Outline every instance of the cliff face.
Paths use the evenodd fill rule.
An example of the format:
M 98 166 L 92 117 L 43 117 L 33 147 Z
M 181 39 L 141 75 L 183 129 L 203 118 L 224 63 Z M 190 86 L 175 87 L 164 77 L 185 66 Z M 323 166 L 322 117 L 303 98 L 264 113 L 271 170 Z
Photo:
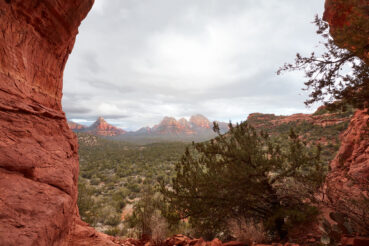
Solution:
M 191 116 L 189 123 L 193 125 L 193 127 L 197 127 L 211 129 L 212 125 L 212 124 L 207 118 L 202 115 L 193 115 L 195 116 Z
M 346 48 L 354 52 L 358 50 L 358 56 L 363 59 L 367 63 L 369 63 L 369 41 L 368 37 L 369 33 L 369 27 L 368 0 L 325 0 L 325 10 L 323 19 L 329 23 L 330 33 L 333 37 L 336 44 L 341 47 Z M 357 49 L 361 46 L 360 50 Z
M 347 129 L 348 125 L 353 114 L 353 110 L 348 108 L 346 112 L 328 112 L 324 107 L 320 107 L 314 114 L 296 114 L 288 116 L 277 116 L 273 114 L 264 114 L 258 113 L 250 114 L 247 119 L 247 122 L 258 130 L 262 130 L 273 136 L 284 136 L 284 138 L 288 138 L 291 127 L 298 134 L 301 140 L 307 143 L 316 145 L 319 144 L 323 147 L 321 155 L 322 160 L 328 163 L 334 158 L 340 145 L 340 142 L 338 138 L 343 131 Z
M 69 245 L 68 241 L 72 239 L 72 235 L 85 229 L 93 236 L 93 231 L 79 223 L 78 209 L 76 205 L 77 196 L 78 162 L 77 139 L 70 130 L 61 107 L 62 85 L 63 72 L 65 64 L 74 44 L 80 22 L 87 14 L 93 4 L 93 0 L 59 0 L 45 1 L 1 0 L 0 6 L 0 161 L 0 245 Z
M 360 215 L 360 211 L 353 207 L 352 199 L 356 200 L 360 198 L 360 195 L 369 196 L 369 116 L 366 110 L 358 110 L 355 114 L 350 123 L 348 128 L 341 136 L 341 146 L 336 157 L 331 163 L 331 171 L 326 179 L 327 193 L 330 202 L 333 207 L 342 211 L 353 214 L 354 218 L 357 217 L 357 223 L 369 223 L 369 220 L 365 221 L 365 216 Z M 369 43 L 368 34 L 369 12 L 362 12 L 363 9 L 368 9 L 368 4 L 367 0 L 326 0 L 324 19 L 330 24 L 330 31 L 337 45 L 341 47 L 350 49 L 352 51 L 357 51 L 356 46 L 359 43 L 365 47 L 359 55 L 369 65 Z M 340 36 L 343 32 L 350 32 L 342 34 L 349 34 L 350 38 L 344 43 L 340 42 Z M 355 28 L 344 28 L 350 27 L 355 24 Z
M 211 128 L 212 124 L 205 116 L 201 115 L 193 115 L 188 122 L 184 117 L 178 120 L 172 117 L 164 117 L 162 121 L 157 125 L 156 125 L 149 131 L 145 132 L 155 135 L 181 136 L 198 136 L 202 135 L 212 137 L 216 136 L 216 135 Z M 221 128 L 224 132 L 228 131 L 228 125 L 220 121 Z
M 331 171 L 328 176 L 326 182 L 327 190 L 327 194 L 330 201 L 330 205 L 336 209 L 353 214 L 358 213 L 359 218 L 357 222 L 363 222 L 367 223 L 368 218 L 361 216 L 362 211 L 359 211 L 353 206 L 352 199 L 356 200 L 361 198 L 361 195 L 369 196 L 369 114 L 363 110 L 358 110 L 355 114 L 351 121 L 347 130 L 341 135 L 341 146 L 337 155 L 331 163 Z
M 297 124 L 306 122 L 316 126 L 326 127 L 327 126 L 332 126 L 340 124 L 349 121 L 351 116 L 348 111 L 348 114 L 338 113 L 328 113 L 319 115 L 309 114 L 303 114 L 301 113 L 288 116 L 277 116 L 273 114 L 268 114 L 254 113 L 249 115 L 247 121 L 256 128 L 261 129 L 274 129 L 278 127 L 283 125 L 287 125 L 291 123 L 297 123 Z

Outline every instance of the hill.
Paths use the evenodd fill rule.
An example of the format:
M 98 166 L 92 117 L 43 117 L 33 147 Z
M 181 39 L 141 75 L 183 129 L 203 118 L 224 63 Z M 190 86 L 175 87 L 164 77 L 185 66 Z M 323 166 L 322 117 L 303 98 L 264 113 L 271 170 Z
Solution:
M 104 118 L 100 117 L 89 127 L 70 121 L 67 123 L 74 132 L 82 132 L 98 136 L 102 136 L 133 143 L 143 144 L 161 142 L 177 142 L 206 141 L 216 136 L 212 128 L 214 124 L 208 120 L 206 117 L 200 114 L 190 116 L 189 120 L 182 118 L 178 120 L 173 117 L 164 117 L 159 124 L 157 124 L 152 127 L 143 127 L 136 131 L 126 131 L 111 125 L 107 122 L 106 122 Z M 228 131 L 228 123 L 216 121 L 219 125 L 221 132 L 224 133 Z
M 323 147 L 322 154 L 322 158 L 327 161 L 332 160 L 340 145 L 339 137 L 342 132 L 347 129 L 349 123 L 354 111 L 351 107 L 344 112 L 338 110 L 333 112 L 327 111 L 324 107 L 320 107 L 314 114 L 295 114 L 288 116 L 277 116 L 273 114 L 268 114 L 254 113 L 249 115 L 247 119 L 248 123 L 257 129 L 265 131 L 272 136 L 287 136 L 292 128 L 307 144 L 315 143 L 313 144 L 319 144 Z

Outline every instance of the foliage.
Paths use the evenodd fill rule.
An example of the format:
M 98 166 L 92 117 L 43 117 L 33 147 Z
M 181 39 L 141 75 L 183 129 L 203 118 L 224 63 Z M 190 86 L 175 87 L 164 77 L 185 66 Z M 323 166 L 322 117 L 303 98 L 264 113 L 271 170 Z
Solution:
M 248 245 L 252 245 L 254 243 L 259 243 L 267 241 L 267 234 L 262 223 L 255 223 L 254 221 L 250 220 L 247 221 L 243 218 L 239 219 L 233 219 L 229 220 L 228 225 L 230 232 L 231 236 L 237 240 L 237 241 L 245 243 Z
M 359 0 L 337 0 L 336 4 L 340 5 L 344 8 L 350 2 L 355 2 L 355 7 L 351 8 L 352 13 L 347 18 L 346 23 L 348 24 L 334 30 L 334 40 L 329 34 L 328 29 L 329 25 L 317 16 L 314 22 L 318 28 L 317 32 L 325 41 L 323 44 L 325 52 L 319 56 L 313 51 L 309 57 L 304 57 L 298 53 L 294 64 L 286 64 L 278 70 L 278 74 L 284 71 L 304 70 L 307 81 L 305 82 L 306 90 L 311 90 L 310 97 L 304 104 L 309 105 L 321 101 L 330 106 L 335 107 L 339 107 L 343 104 L 349 103 L 357 108 L 363 108 L 367 106 L 369 97 L 369 68 L 362 54 L 367 54 L 369 50 L 367 37 L 369 36 L 368 5 L 364 4 L 359 4 Z
M 150 221 L 151 235 L 151 240 L 154 246 L 155 245 L 162 245 L 168 235 L 168 223 L 159 210 L 155 210 L 153 214 L 152 213 Z
M 278 74 L 284 71 L 304 70 L 308 80 L 305 82 L 306 90 L 312 89 L 309 100 L 304 103 L 309 105 L 322 100 L 329 107 L 325 108 L 316 115 L 324 113 L 326 109 L 330 110 L 345 107 L 349 104 L 361 109 L 368 108 L 369 104 L 369 45 L 368 41 L 369 31 L 369 6 L 366 1 L 356 0 L 337 0 L 331 3 L 331 8 L 342 11 L 336 13 L 337 19 L 329 31 L 329 24 L 318 17 L 316 17 L 314 22 L 318 28 L 317 32 L 324 40 L 323 44 L 325 51 L 322 55 L 318 55 L 314 52 L 308 57 L 304 57 L 299 54 L 297 54 L 294 64 L 286 64 L 278 70 Z M 335 203 L 332 209 L 346 218 L 346 224 L 350 222 L 357 233 L 368 233 L 368 227 L 369 225 L 367 212 L 369 208 L 367 195 L 360 199 L 352 198 L 351 190 L 349 192 L 339 189 L 333 191 L 339 194 L 340 199 Z M 339 227 L 343 222 L 341 222 L 331 228 L 325 223 L 325 230 L 322 239 L 322 243 L 327 244 L 335 244 L 338 240 L 338 233 L 346 233 L 343 226 Z M 358 181 L 358 177 L 348 177 L 352 185 Z M 364 180 L 360 185 L 365 191 L 367 180 Z M 332 34 L 333 38 L 329 35 Z
M 147 189 L 143 193 L 140 200 L 134 205 L 133 213 L 126 221 L 129 225 L 129 227 L 137 229 L 140 237 L 147 235 L 151 235 L 153 230 L 152 224 L 151 222 L 154 215 L 160 214 L 160 211 L 162 203 L 162 199 L 159 194 L 154 192 L 154 191 L 151 187 L 147 187 Z
M 120 235 L 128 233 L 126 224 L 122 219 L 122 211 L 130 213 L 130 208 L 138 201 L 148 187 L 154 187 L 158 178 L 169 184 L 171 178 L 174 174 L 174 162 L 179 159 L 185 148 L 186 144 L 182 143 L 167 143 L 140 145 L 131 144 L 120 141 L 115 141 L 92 136 L 82 133 L 78 133 L 79 143 L 80 168 L 78 205 L 82 219 L 101 231 L 115 235 Z
M 94 190 L 91 186 L 89 186 L 87 182 L 82 179 L 80 179 L 78 185 L 79 194 L 77 203 L 79 209 L 79 213 L 82 219 L 88 223 L 92 223 L 94 222 L 93 217 L 92 217 L 95 212 L 96 208 L 95 203 L 92 197 L 95 191 Z
M 311 116 L 309 116 L 307 120 L 295 120 L 282 122 L 285 116 L 278 116 L 271 114 L 254 114 L 248 118 L 248 123 L 259 130 L 267 132 L 273 140 L 279 143 L 283 142 L 288 137 L 291 127 L 299 136 L 300 140 L 307 144 L 308 146 L 320 144 L 322 146 L 321 159 L 327 163 L 333 159 L 339 149 L 340 143 L 339 135 L 347 128 L 354 111 L 353 107 L 349 105 L 342 105 L 341 108 L 333 110 L 326 107 L 321 107 Z M 319 124 L 319 122 L 326 122 L 332 121 L 332 124 Z
M 217 234 L 227 232 L 227 220 L 231 218 L 237 219 L 241 218 L 252 219 L 256 222 L 262 222 L 269 231 L 278 233 L 280 237 L 284 237 L 290 225 L 312 219 L 317 212 L 312 207 L 315 193 L 323 182 L 326 170 L 320 159 L 320 148 L 314 151 L 307 148 L 291 130 L 289 141 L 284 145 L 277 144 L 264 132 L 259 133 L 245 122 L 233 127 L 230 123 L 230 130 L 226 135 L 221 135 L 216 125 L 214 129 L 218 132 L 218 136 L 209 142 L 193 144 L 193 149 L 187 148 L 180 162 L 176 166 L 176 176 L 173 180 L 173 188 L 167 188 L 163 182 L 161 190 L 173 208 L 180 213 L 181 218 L 190 218 L 191 225 L 204 236 L 210 238 Z M 308 199 L 312 204 L 308 205 L 304 202 Z

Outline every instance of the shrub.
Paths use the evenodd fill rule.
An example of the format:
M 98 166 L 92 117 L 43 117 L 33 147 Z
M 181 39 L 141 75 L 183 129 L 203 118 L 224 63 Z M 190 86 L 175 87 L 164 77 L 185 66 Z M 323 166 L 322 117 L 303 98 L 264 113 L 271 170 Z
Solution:
M 245 243 L 248 245 L 252 245 L 254 243 L 258 243 L 265 242 L 267 239 L 267 234 L 262 223 L 260 221 L 259 223 L 252 220 L 247 221 L 243 218 L 239 219 L 233 219 L 229 220 L 228 224 L 230 232 L 230 235 L 238 241 Z
M 159 210 L 155 210 L 152 215 L 151 218 L 150 222 L 151 236 L 151 240 L 154 246 L 155 245 L 161 245 L 163 244 L 168 232 L 168 225 L 166 219 L 164 218 Z

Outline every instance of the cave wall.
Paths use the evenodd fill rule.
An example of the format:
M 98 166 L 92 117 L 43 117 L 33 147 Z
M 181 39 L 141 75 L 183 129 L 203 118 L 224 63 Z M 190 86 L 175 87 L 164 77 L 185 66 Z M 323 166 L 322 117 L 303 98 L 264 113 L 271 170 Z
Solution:
M 76 136 L 69 129 L 61 106 L 63 71 L 68 57 L 73 47 L 80 23 L 86 16 L 93 4 L 93 0 L 0 0 L 0 191 L 0 245 L 67 245 L 78 222 L 77 194 L 78 166 L 78 148 Z

